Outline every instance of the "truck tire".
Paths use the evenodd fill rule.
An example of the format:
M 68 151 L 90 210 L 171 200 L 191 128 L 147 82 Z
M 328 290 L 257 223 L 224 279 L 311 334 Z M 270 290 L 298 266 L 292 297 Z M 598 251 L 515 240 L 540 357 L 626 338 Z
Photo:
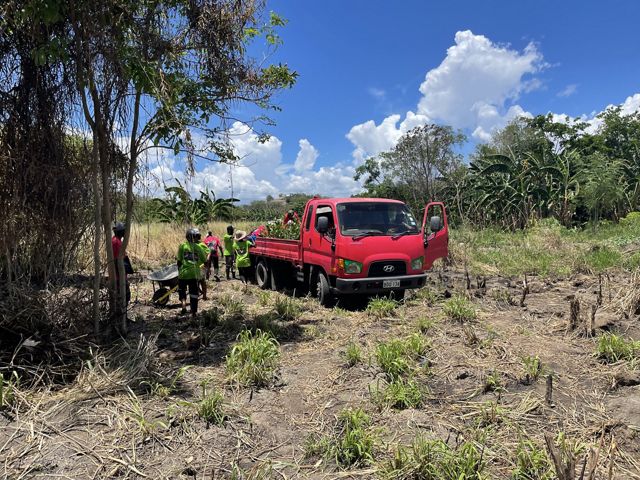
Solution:
M 334 295 L 330 292 L 330 285 L 328 280 L 326 276 L 323 272 L 319 272 L 317 278 L 317 289 L 316 296 L 319 302 L 322 306 L 330 308 L 334 306 L 336 300 Z
M 271 265 L 273 266 L 269 269 L 269 282 L 266 288 L 270 288 L 273 291 L 279 291 L 282 287 L 282 283 L 280 279 L 281 272 L 275 265 Z
M 259 287 L 264 290 L 271 288 L 271 278 L 272 272 L 268 268 L 264 260 L 260 260 L 257 264 L 255 273 L 256 277 L 256 282 Z

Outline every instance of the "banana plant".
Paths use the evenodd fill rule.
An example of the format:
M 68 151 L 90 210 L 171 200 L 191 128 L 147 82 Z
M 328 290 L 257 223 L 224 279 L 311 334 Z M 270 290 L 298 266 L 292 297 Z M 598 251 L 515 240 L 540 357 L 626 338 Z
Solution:
M 178 185 L 165 188 L 166 198 L 156 198 L 153 200 L 154 210 L 154 215 L 160 222 L 167 223 L 198 225 L 202 225 L 210 221 L 217 219 L 227 220 L 230 217 L 234 208 L 234 203 L 240 201 L 235 198 L 216 198 L 214 193 L 208 190 L 200 191 L 200 198 L 192 199 L 188 191 L 178 182 Z

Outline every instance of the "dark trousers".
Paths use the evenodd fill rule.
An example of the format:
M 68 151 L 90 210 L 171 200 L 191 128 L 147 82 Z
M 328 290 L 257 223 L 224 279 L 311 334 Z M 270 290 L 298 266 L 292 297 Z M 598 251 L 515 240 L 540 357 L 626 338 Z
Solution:
M 219 257 L 216 255 L 210 254 L 205 264 L 206 277 L 207 281 L 210 278 L 211 268 L 213 265 L 214 273 L 214 274 L 217 278 L 219 271 Z
M 179 279 L 179 284 L 178 291 L 180 300 L 186 300 L 187 296 L 187 288 L 189 292 L 189 294 L 191 311 L 192 315 L 197 313 L 198 305 L 198 299 L 199 293 L 198 284 L 198 280 L 194 279 Z
M 251 267 L 238 267 L 239 276 L 240 276 L 243 282 L 248 283 L 251 272 Z
M 230 272 L 232 275 L 235 279 L 234 260 L 235 260 L 234 255 L 229 255 L 225 256 L 225 262 L 226 276 L 228 280 L 229 278 Z

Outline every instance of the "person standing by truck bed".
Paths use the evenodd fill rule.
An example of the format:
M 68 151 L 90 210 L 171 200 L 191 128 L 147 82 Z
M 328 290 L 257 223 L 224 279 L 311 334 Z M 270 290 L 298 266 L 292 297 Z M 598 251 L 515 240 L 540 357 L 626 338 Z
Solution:
M 227 228 L 227 233 L 223 237 L 223 252 L 225 259 L 226 280 L 230 280 L 230 275 L 235 279 L 234 254 L 234 228 L 231 224 Z
M 285 226 L 291 223 L 300 223 L 300 219 L 297 213 L 292 209 L 290 209 L 285 215 L 283 219 L 283 225 Z
M 187 288 L 189 292 L 191 313 L 192 317 L 196 317 L 198 306 L 198 298 L 199 294 L 198 287 L 198 281 L 202 275 L 201 270 L 201 266 L 206 260 L 206 253 L 204 249 L 199 246 L 197 238 L 199 234 L 198 228 L 189 228 L 186 233 L 186 241 L 179 246 L 177 256 L 177 263 L 179 270 L 179 296 L 182 306 L 182 313 L 186 313 L 186 308 Z
M 206 269 L 206 279 L 209 280 L 212 266 L 213 266 L 214 278 L 216 282 L 220 282 L 219 271 L 219 260 L 218 251 L 222 257 L 224 253 L 220 239 L 209 231 L 207 237 L 205 237 L 204 242 L 207 246 L 209 250 L 208 259 L 205 265 Z
M 238 230 L 234 236 L 235 241 L 234 244 L 234 251 L 236 258 L 236 264 L 238 268 L 239 275 L 243 283 L 247 283 L 249 278 L 251 263 L 248 249 L 254 245 L 247 237 L 246 232 Z

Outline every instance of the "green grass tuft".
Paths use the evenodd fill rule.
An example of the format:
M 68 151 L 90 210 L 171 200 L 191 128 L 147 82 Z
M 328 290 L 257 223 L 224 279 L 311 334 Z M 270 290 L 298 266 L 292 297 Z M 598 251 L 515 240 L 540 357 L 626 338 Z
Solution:
M 428 306 L 432 306 L 439 302 L 442 298 L 441 294 L 435 290 L 429 287 L 423 287 L 423 288 L 416 290 L 414 298 L 422 301 Z
M 227 319 L 240 319 L 244 318 L 246 311 L 246 306 L 243 300 L 240 298 L 230 294 L 224 294 L 220 296 L 218 300 L 220 304 L 224 309 L 224 314 Z
M 429 341 L 420 333 L 414 333 L 403 339 L 396 339 L 386 342 L 382 342 L 377 345 L 375 353 L 375 357 L 379 366 L 386 376 L 389 381 L 393 381 L 405 375 L 411 374 L 415 368 L 411 365 L 426 354 L 430 347 Z
M 425 317 L 419 317 L 416 322 L 418 330 L 422 333 L 426 333 L 430 330 L 435 326 L 437 322 L 433 319 Z
M 278 317 L 284 321 L 294 321 L 298 319 L 302 313 L 303 310 L 299 301 L 295 298 L 284 295 L 277 295 L 275 299 L 274 308 Z
M 404 380 L 401 378 L 397 378 L 382 387 L 377 383 L 375 387 L 370 386 L 369 389 L 373 403 L 381 409 L 386 408 L 400 409 L 417 408 L 421 406 L 427 389 L 419 384 L 413 379 Z
M 416 437 L 410 447 L 399 446 L 394 454 L 394 457 L 380 468 L 381 478 L 392 480 L 411 480 L 415 479 L 428 480 L 483 480 L 485 477 L 483 473 L 486 467 L 482 452 L 478 450 L 472 442 L 465 442 L 454 449 L 441 440 L 428 440 L 422 437 Z
M 506 390 L 503 384 L 502 378 L 499 372 L 494 370 L 488 374 L 485 379 L 483 390 L 485 392 L 491 392 L 500 393 L 506 391 Z
M 410 367 L 408 362 L 408 358 L 406 354 L 406 345 L 400 340 L 392 340 L 388 342 L 383 342 L 377 345 L 375 355 L 377 363 L 390 381 L 392 381 L 410 372 Z
M 223 316 L 222 310 L 218 307 L 214 307 L 209 309 L 205 310 L 201 313 L 201 321 L 204 328 L 210 329 L 214 328 L 219 325 Z
M 414 358 L 419 358 L 425 355 L 431 346 L 429 341 L 420 333 L 413 333 L 404 340 L 405 350 L 407 354 Z
M 477 315 L 476 311 L 472 303 L 464 296 L 460 294 L 454 294 L 451 298 L 444 302 L 442 309 L 444 314 L 449 318 L 461 322 L 463 322 L 475 319 Z
M 4 374 L 0 373 L 0 410 L 12 407 L 16 400 L 16 391 L 18 390 L 20 383 L 20 377 L 16 371 L 13 371 L 5 380 Z
M 306 458 L 321 457 L 331 461 L 343 468 L 359 467 L 373 463 L 374 459 L 374 450 L 377 438 L 372 429 L 370 417 L 360 408 L 353 409 L 347 408 L 340 412 L 335 430 L 332 434 L 326 435 L 313 434 L 306 439 L 304 448 Z
M 348 366 L 352 367 L 361 362 L 362 362 L 363 356 L 362 350 L 360 348 L 356 343 L 350 342 L 347 346 L 344 353 Z
M 222 426 L 226 421 L 228 417 L 224 411 L 224 398 L 222 393 L 216 390 L 212 392 L 207 392 L 203 389 L 205 394 L 197 405 L 197 410 L 198 416 L 206 421 L 207 425 L 212 424 L 218 426 Z
M 149 388 L 149 392 L 153 395 L 164 399 L 174 393 L 177 389 L 178 384 L 192 365 L 186 365 L 181 367 L 180 367 L 168 382 L 146 381 L 141 382 L 141 386 L 146 386 Z
M 280 353 L 278 341 L 269 333 L 258 329 L 253 333 L 246 329 L 237 336 L 237 341 L 226 358 L 226 367 L 231 376 L 232 380 L 244 385 L 266 386 L 274 380 L 277 369 Z
M 367 313 L 371 316 L 378 319 L 391 316 L 398 305 L 398 302 L 392 299 L 380 297 L 376 297 L 371 299 L 370 299 L 366 309 Z
M 545 371 L 540 359 L 537 355 L 535 356 L 525 356 L 521 359 L 525 380 L 526 383 L 535 382 L 545 373 Z
M 620 336 L 610 333 L 604 333 L 599 339 L 596 352 L 597 357 L 604 361 L 606 363 L 614 363 L 622 360 L 629 361 L 633 361 L 640 358 L 640 341 L 627 340 Z
M 512 480 L 551 480 L 555 478 L 554 469 L 545 450 L 539 447 L 530 440 L 519 442 L 516 452 L 516 466 L 511 475 Z
M 258 293 L 258 302 L 260 306 L 265 307 L 269 306 L 271 299 L 272 294 L 268 291 L 263 290 Z

